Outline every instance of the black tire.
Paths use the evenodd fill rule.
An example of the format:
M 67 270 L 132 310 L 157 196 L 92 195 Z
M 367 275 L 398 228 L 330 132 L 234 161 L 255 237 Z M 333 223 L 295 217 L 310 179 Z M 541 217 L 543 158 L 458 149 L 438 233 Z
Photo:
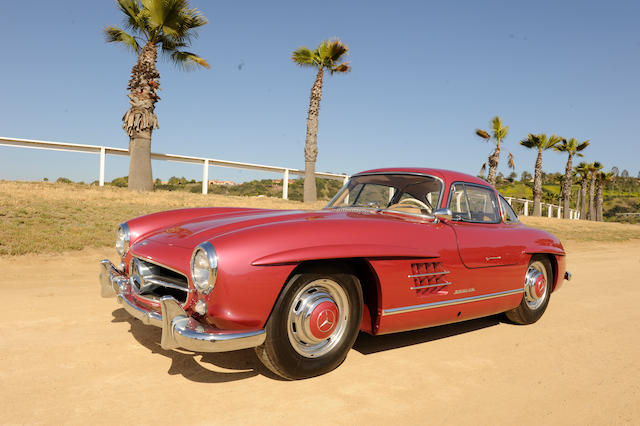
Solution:
M 525 290 L 520 305 L 515 309 L 505 312 L 508 319 L 513 322 L 522 325 L 535 323 L 541 318 L 547 308 L 550 298 L 553 283 L 554 283 L 553 269 L 547 256 L 540 255 L 533 255 L 530 261 L 524 279 Z M 535 287 L 527 287 L 530 282 L 529 274 L 538 275 L 537 271 L 544 275 L 545 283 L 545 291 L 542 297 L 535 295 Z M 528 290 L 532 292 L 528 294 Z
M 299 273 L 290 279 L 283 290 L 266 325 L 266 339 L 263 344 L 255 348 L 258 358 L 270 370 L 283 378 L 291 380 L 309 378 L 332 371 L 344 361 L 358 334 L 362 317 L 363 299 L 360 283 L 354 275 L 346 273 L 314 273 Z M 313 313 L 306 316 L 301 314 L 303 310 Z M 334 300 L 333 306 L 329 300 Z M 303 319 L 309 317 L 308 322 Z M 322 327 L 328 329 L 323 332 Z M 329 333 L 325 339 L 325 332 Z

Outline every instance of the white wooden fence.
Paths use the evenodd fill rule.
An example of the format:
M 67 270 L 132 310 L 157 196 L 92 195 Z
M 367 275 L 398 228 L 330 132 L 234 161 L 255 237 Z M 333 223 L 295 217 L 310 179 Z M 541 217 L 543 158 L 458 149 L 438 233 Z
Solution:
M 524 216 L 529 216 L 529 204 L 533 204 L 533 201 L 525 199 L 516 198 L 510 197 L 504 197 L 511 206 L 513 206 L 513 202 L 518 202 L 523 204 L 524 208 Z M 556 209 L 556 218 L 562 218 L 562 206 L 545 203 L 542 203 L 542 207 L 547 206 L 547 217 L 553 217 L 553 210 Z M 580 213 L 578 210 L 570 209 L 569 212 L 570 212 L 569 219 L 579 219 Z
M 214 166 L 281 173 L 283 174 L 283 199 L 288 199 L 289 174 L 304 176 L 305 171 L 293 168 L 238 162 L 208 158 L 158 153 L 151 153 L 151 159 L 183 163 L 202 164 L 202 194 L 208 194 L 209 166 Z M 68 143 L 0 137 L 0 145 L 26 148 L 87 153 L 99 155 L 99 185 L 104 186 L 106 155 L 113 155 L 128 156 L 130 152 L 126 149 L 111 147 Z M 349 179 L 349 175 L 319 172 L 315 172 L 316 177 L 338 180 L 345 182 Z
M 209 166 L 214 166 L 281 173 L 283 174 L 283 186 L 282 199 L 288 199 L 289 174 L 304 176 L 304 170 L 284 167 L 263 165 L 249 163 L 228 161 L 209 158 L 157 153 L 151 153 L 151 159 L 183 163 L 202 164 L 202 193 L 207 195 L 208 189 Z M 0 137 L 0 145 L 26 148 L 99 154 L 99 185 L 104 186 L 106 155 L 129 156 L 128 149 L 111 147 L 69 143 Z M 338 180 L 345 182 L 349 179 L 349 175 L 319 172 L 315 172 L 316 177 Z M 534 204 L 531 200 L 509 197 L 504 197 L 510 205 L 514 202 L 524 203 L 524 216 L 529 216 L 529 204 Z M 552 217 L 555 208 L 557 217 L 561 218 L 562 207 L 557 205 L 543 203 L 547 206 L 548 217 Z M 579 211 L 570 209 L 570 219 L 579 219 Z

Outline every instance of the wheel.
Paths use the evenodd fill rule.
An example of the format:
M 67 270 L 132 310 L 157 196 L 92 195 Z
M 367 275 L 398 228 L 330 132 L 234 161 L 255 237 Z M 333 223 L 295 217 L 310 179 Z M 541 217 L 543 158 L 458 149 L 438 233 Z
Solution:
M 344 361 L 356 338 L 359 330 L 362 316 L 362 292 L 359 281 L 354 275 L 343 273 L 305 273 L 296 275 L 289 281 L 278 300 L 266 326 L 266 341 L 256 348 L 256 353 L 263 364 L 273 372 L 286 379 L 302 379 L 324 374 L 334 369 Z
M 518 324 L 532 324 L 539 320 L 545 311 L 549 302 L 551 290 L 550 285 L 554 282 L 553 277 L 553 271 L 549 259 L 544 256 L 536 255 L 531 258 L 524 279 L 524 293 L 520 305 L 516 308 L 505 313 L 508 319 Z

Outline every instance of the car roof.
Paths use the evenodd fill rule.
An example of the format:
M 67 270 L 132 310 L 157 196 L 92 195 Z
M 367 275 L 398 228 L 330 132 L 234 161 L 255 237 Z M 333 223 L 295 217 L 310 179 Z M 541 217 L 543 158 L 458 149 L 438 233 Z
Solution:
M 422 168 L 400 167 L 398 168 L 382 168 L 363 171 L 356 174 L 354 176 L 366 174 L 381 173 L 411 173 L 431 175 L 432 176 L 437 177 L 448 183 L 459 181 L 463 181 L 491 187 L 489 183 L 477 177 L 464 173 L 449 170 L 429 168 Z

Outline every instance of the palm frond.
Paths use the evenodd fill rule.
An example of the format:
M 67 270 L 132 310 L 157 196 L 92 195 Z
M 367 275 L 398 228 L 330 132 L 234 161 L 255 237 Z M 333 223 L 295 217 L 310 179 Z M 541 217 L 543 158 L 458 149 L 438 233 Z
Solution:
M 342 60 L 344 55 L 346 55 L 349 49 L 347 45 L 343 43 L 338 39 L 334 39 L 327 43 L 327 55 L 331 60 L 333 62 L 338 62 Z
M 291 60 L 297 64 L 301 66 L 316 66 L 314 59 L 314 55 L 312 51 L 308 48 L 303 46 L 297 49 L 292 53 Z
M 513 170 L 515 171 L 515 164 L 513 154 L 510 152 L 508 152 L 508 167 Z
M 346 73 L 351 71 L 351 67 L 349 63 L 343 63 L 335 67 L 330 70 L 331 74 L 336 73 Z
M 549 138 L 545 140 L 543 146 L 542 145 L 542 150 L 552 149 L 553 148 L 563 140 L 563 138 L 555 134 L 554 134 L 549 137 Z
M 176 50 L 171 53 L 170 56 L 171 60 L 179 67 L 186 70 L 190 70 L 201 66 L 208 69 L 210 66 L 206 60 L 193 53 L 189 52 Z
M 587 140 L 577 145 L 576 150 L 576 152 L 578 152 L 582 151 L 587 148 L 590 144 L 590 142 L 591 141 Z
M 139 1 L 137 0 L 117 0 L 118 7 L 120 11 L 124 13 L 126 17 L 125 21 L 126 27 L 134 31 L 144 32 L 146 25 L 146 14 Z
M 486 166 L 487 166 L 486 162 L 484 162 L 481 167 L 480 172 L 479 170 L 479 175 L 484 177 L 484 175 L 486 170 Z
M 540 144 L 540 136 L 542 135 L 537 135 L 529 133 L 527 138 L 520 141 L 519 144 L 525 147 L 530 149 L 534 148 L 538 148 Z M 544 136 L 546 140 L 546 135 L 544 135 Z
M 108 42 L 116 42 L 124 44 L 127 47 L 134 53 L 140 53 L 140 47 L 135 37 L 129 34 L 120 28 L 111 26 L 109 26 L 104 29 L 105 40 Z
M 475 132 L 476 135 L 486 140 L 488 140 L 490 139 L 490 135 L 485 131 L 481 129 L 476 129 Z
M 493 133 L 493 137 L 498 141 L 502 141 L 507 136 L 509 128 L 508 126 L 503 126 L 500 116 L 495 116 L 491 121 L 491 128 Z

